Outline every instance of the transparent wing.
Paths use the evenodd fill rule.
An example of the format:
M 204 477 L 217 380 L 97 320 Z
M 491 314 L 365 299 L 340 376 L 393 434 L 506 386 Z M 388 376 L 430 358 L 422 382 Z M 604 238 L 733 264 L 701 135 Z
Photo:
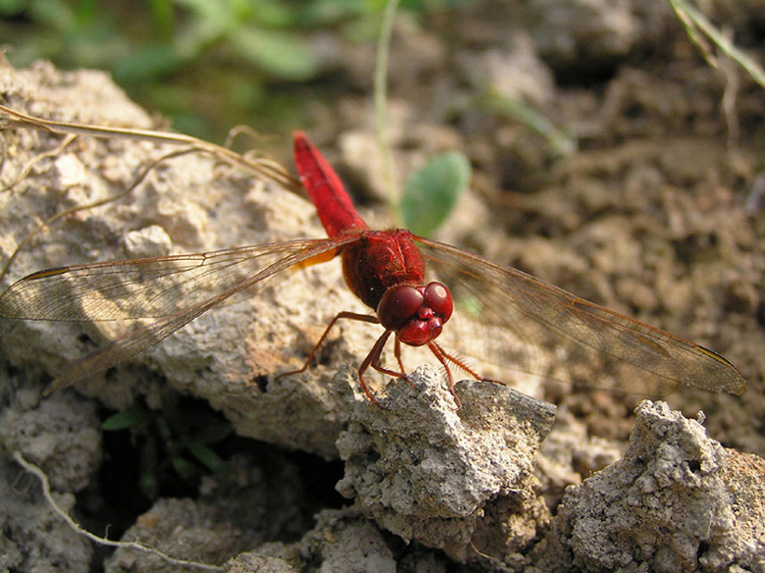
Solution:
M 503 354 L 503 360 L 518 370 L 567 382 L 652 396 L 664 396 L 682 385 L 718 392 L 743 393 L 746 383 L 733 365 L 717 353 L 687 340 L 582 299 L 564 290 L 512 268 L 503 266 L 449 245 L 416 237 L 427 263 L 451 289 L 458 306 L 456 312 L 475 312 L 492 352 Z M 459 309 L 460 302 L 469 308 Z
M 59 389 L 104 370 L 160 341 L 232 295 L 257 286 L 270 277 L 290 267 L 310 264 L 312 259 L 325 260 L 344 244 L 358 239 L 352 236 L 333 239 L 301 240 L 235 248 L 205 253 L 87 264 L 64 267 L 37 272 L 18 281 L 0 295 L 0 316 L 11 319 L 77 321 L 130 320 L 146 318 L 157 318 L 152 324 L 138 328 L 74 363 L 54 381 L 49 390 Z

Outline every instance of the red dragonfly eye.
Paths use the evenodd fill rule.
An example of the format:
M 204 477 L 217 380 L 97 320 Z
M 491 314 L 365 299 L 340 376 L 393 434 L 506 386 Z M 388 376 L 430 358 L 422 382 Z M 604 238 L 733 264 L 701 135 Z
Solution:
M 432 309 L 436 315 L 440 317 L 443 323 L 447 322 L 452 315 L 453 307 L 453 303 L 451 295 L 447 287 L 441 283 L 435 282 L 430 282 L 424 290 L 424 305 Z
M 424 297 L 422 292 L 414 287 L 410 286 L 398 286 L 387 290 L 380 301 L 377 310 L 378 318 L 382 326 L 389 330 L 398 331 L 406 325 L 418 312 L 423 305 Z
M 385 328 L 396 332 L 400 341 L 413 346 L 426 344 L 438 337 L 441 332 L 443 324 L 450 318 L 453 308 L 452 298 L 447 288 L 441 283 L 433 282 L 425 287 L 402 286 L 390 288 L 383 296 L 377 308 L 378 319 Z

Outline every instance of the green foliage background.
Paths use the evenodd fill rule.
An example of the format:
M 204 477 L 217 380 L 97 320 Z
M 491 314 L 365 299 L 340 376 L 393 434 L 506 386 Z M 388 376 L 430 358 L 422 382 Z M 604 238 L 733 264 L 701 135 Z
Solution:
M 328 96 L 331 71 L 315 48 L 311 37 L 322 31 L 330 31 L 348 41 L 374 43 L 385 0 L 0 0 L 0 45 L 5 46 L 8 59 L 19 68 L 39 58 L 51 59 L 61 69 L 94 68 L 110 71 L 116 82 L 141 104 L 169 116 L 177 130 L 220 143 L 229 128 L 238 124 L 251 125 L 262 131 L 282 131 L 301 124 L 301 101 L 310 87 L 312 98 Z M 411 0 L 402 2 L 400 8 L 418 18 L 433 10 L 449 10 L 453 0 Z

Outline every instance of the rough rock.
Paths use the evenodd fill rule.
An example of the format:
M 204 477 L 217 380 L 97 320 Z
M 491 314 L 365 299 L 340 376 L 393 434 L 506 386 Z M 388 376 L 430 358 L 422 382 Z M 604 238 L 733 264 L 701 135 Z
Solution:
M 174 558 L 216 565 L 223 563 L 239 554 L 280 539 L 297 539 L 309 526 L 309 519 L 302 510 L 305 500 L 299 478 L 290 462 L 272 459 L 270 464 L 239 457 L 229 463 L 231 475 L 218 475 L 207 479 L 201 488 L 203 493 L 198 500 L 165 498 L 158 500 L 150 510 L 140 516 L 136 522 L 122 537 L 123 541 L 141 540 L 143 544 L 153 547 Z M 139 569 L 145 571 L 176 571 L 178 566 L 155 555 L 137 550 L 120 548 L 110 557 L 106 570 L 113 573 Z M 275 555 L 263 555 L 277 559 Z
M 622 443 L 596 436 L 589 436 L 587 426 L 576 418 L 565 408 L 559 408 L 556 414 L 556 419 L 552 430 L 541 445 L 535 460 L 536 464 L 535 472 L 542 485 L 542 489 L 549 508 L 555 512 L 567 487 L 581 484 L 582 480 L 619 459 L 623 454 L 624 447 Z
M 275 500 L 274 495 L 294 489 L 272 479 L 267 488 L 254 483 L 249 489 L 226 494 L 226 488 L 206 487 L 202 501 L 162 500 L 122 538 L 139 538 L 178 558 L 217 563 L 240 547 L 246 553 L 226 566 L 246 571 L 249 563 L 299 570 L 308 563 L 320 564 L 319 571 L 354 570 L 394 571 L 401 560 L 430 563 L 429 570 L 440 570 L 432 554 L 417 549 L 417 543 L 443 550 L 454 559 L 475 562 L 522 562 L 518 553 L 530 544 L 551 517 L 534 476 L 534 456 L 539 442 L 552 427 L 554 408 L 499 384 L 462 381 L 456 388 L 463 405 L 460 410 L 435 370 L 426 366 L 412 373 L 411 385 L 403 380 L 389 385 L 379 399 L 386 409 L 374 405 L 365 397 L 348 367 L 336 376 L 349 390 L 343 395 L 351 412 L 351 421 L 337 443 L 346 464 L 345 476 L 336 488 L 356 502 L 350 509 L 322 512 L 315 527 L 299 543 L 301 557 L 297 558 L 293 547 L 267 543 L 279 537 L 275 529 L 295 523 L 295 518 L 278 510 L 297 506 L 294 500 Z M 162 571 L 167 567 L 157 557 L 120 549 L 111 561 L 110 571 L 121 571 L 140 564 L 145 570 Z
M 728 450 L 706 436 L 703 426 L 697 421 L 687 419 L 661 402 L 644 401 L 637 410 L 638 416 L 628 449 L 623 458 L 577 486 L 567 489 L 550 533 L 535 552 L 540 570 L 635 571 L 720 571 L 736 566 L 749 571 L 765 571 L 765 461 L 758 457 Z
M 437 371 L 423 366 L 410 376 L 411 385 L 402 379 L 386 389 L 384 410 L 375 406 L 358 391 L 355 396 L 348 429 L 341 434 L 337 446 L 346 465 L 345 475 L 337 487 L 342 494 L 353 499 L 362 513 L 375 519 L 381 526 L 408 541 L 415 540 L 427 546 L 443 549 L 452 558 L 463 561 L 481 554 L 501 559 L 506 555 L 520 550 L 531 541 L 548 518 L 547 509 L 538 491 L 538 483 L 533 475 L 535 454 L 540 443 L 552 428 L 555 407 L 498 384 L 470 381 L 457 384 L 456 391 L 463 404 L 459 410 L 453 397 L 445 389 Z
M 296 273 L 249 298 L 241 297 L 206 315 L 160 345 L 75 389 L 119 409 L 142 395 L 157 404 L 160 383 L 206 399 L 234 422 L 237 433 L 327 457 L 338 457 L 337 436 L 349 466 L 341 488 L 356 500 L 353 510 L 322 511 L 317 526 L 300 541 L 268 542 L 272 537 L 228 517 L 244 511 L 264 517 L 240 498 L 226 505 L 163 501 L 133 529 L 153 542 L 155 532 L 182 542 L 174 548 L 213 549 L 212 558 L 224 560 L 243 550 L 240 562 L 295 569 L 340 566 L 343 547 L 358 562 L 422 572 L 459 568 L 437 550 L 424 550 L 417 540 L 444 548 L 454 556 L 497 569 L 528 565 L 527 547 L 551 516 L 541 499 L 555 509 L 563 488 L 614 459 L 613 444 L 594 445 L 579 429 L 568 441 L 553 432 L 535 483 L 527 459 L 503 449 L 486 453 L 469 440 L 481 432 L 489 440 L 525 441 L 528 452 L 536 448 L 532 433 L 518 435 L 495 426 L 470 408 L 488 403 L 501 421 L 512 414 L 485 395 L 469 401 L 470 391 L 499 395 L 506 390 L 489 384 L 459 385 L 463 406 L 459 412 L 447 392 L 421 382 L 417 393 L 403 382 L 381 395 L 398 404 L 390 413 L 355 399 L 359 386 L 346 375 L 331 377 L 339 363 L 357 364 L 374 341 L 375 330 L 345 323 L 310 372 L 274 380 L 268 375 L 301 365 L 293 348 L 309 352 L 328 319 L 339 310 L 363 310 L 346 291 L 335 264 Z M 545 238 L 544 257 L 527 237 L 500 241 L 492 259 L 525 263 L 524 268 L 626 312 L 638 308 L 680 334 L 715 343 L 747 370 L 752 388 L 744 399 L 703 395 L 703 401 L 739 448 L 761 451 L 762 331 L 760 317 L 757 193 L 744 194 L 758 164 L 729 154 L 711 126 L 719 126 L 717 92 L 689 80 L 699 69 L 661 82 L 648 72 L 622 71 L 603 102 L 588 92 L 595 129 L 597 153 L 581 152 L 568 164 L 543 172 L 557 174 L 554 184 L 507 210 L 529 221 L 513 231 Z M 762 459 L 719 448 L 694 424 L 660 407 L 645 407 L 626 458 L 569 490 L 548 534 L 533 556 L 539 570 L 736 569 L 762 570 Z M 124 201 L 66 217 L 25 245 L 0 287 L 41 268 L 67 264 L 205 250 L 290 238 L 323 236 L 310 204 L 201 156 L 186 156 L 161 165 Z M 147 164 L 171 149 L 148 143 L 81 138 L 56 155 L 40 158 L 17 186 L 0 194 L 0 256 L 4 261 L 39 223 L 52 214 L 124 191 Z M 92 432 L 91 408 L 61 396 L 39 401 L 40 388 L 67 363 L 126 331 L 120 324 L 59 325 L 0 321 L 2 408 L 18 400 L 5 416 L 6 426 L 41 427 L 31 416 L 64 409 L 60 421 L 84 414 L 69 436 L 76 445 Z M 44 63 L 21 73 L 0 66 L 0 86 L 8 105 L 58 120 L 150 128 L 157 124 L 98 72 L 60 72 Z M 17 485 L 15 469 L 1 483 L 15 484 L 0 496 L 3 565 L 25 569 L 33 552 L 42 564 L 65 562 L 73 569 L 89 560 L 89 548 L 50 516 L 42 501 Z M 47 468 L 58 489 L 75 490 L 92 475 L 94 458 L 51 447 L 51 434 L 25 444 L 18 434 L 3 432 L 3 444 L 53 454 Z M 4 186 L 39 153 L 54 150 L 62 138 L 29 129 L 5 129 L 6 161 L 0 180 Z M 454 474 L 433 469 L 459 467 L 471 481 L 454 481 Z M 478 147 L 495 148 L 497 141 L 477 132 Z M 659 271 L 655 283 L 639 275 L 653 263 Z M 745 120 L 762 116 L 742 100 Z M 407 108 L 405 126 L 412 129 L 417 112 Z M 566 115 L 566 98 L 553 99 Z M 392 423 L 393 414 L 406 418 L 409 424 Z M 283 481 L 264 490 L 275 496 Z M 454 528 L 434 525 L 450 517 Z M 623 3 L 614 14 L 630 16 Z M 294 539 L 310 527 L 301 522 Z M 476 234 L 496 232 L 486 224 Z M 19 507 L 19 489 L 29 504 Z M 156 523 L 158 515 L 176 530 Z M 607 121 L 597 119 L 600 104 Z M 453 140 L 455 132 L 438 127 Z
M 24 474 L 22 468 L 0 456 L 0 571 L 87 571 L 92 555 L 92 549 L 88 541 L 73 531 L 44 501 L 37 478 Z M 70 511 L 76 501 L 72 494 L 53 494 L 57 503 L 65 510 Z
M 295 573 L 297 570 L 292 567 L 286 562 L 280 559 L 261 555 L 254 552 L 252 553 L 243 553 L 228 562 L 225 569 L 227 573 Z
M 351 571 L 378 571 L 384 573 L 394 573 L 397 569 L 394 553 L 389 546 L 384 534 L 366 519 L 348 512 L 324 511 L 319 515 L 316 527 L 308 533 L 301 543 L 304 556 L 310 561 L 322 563 L 316 570 L 322 573 L 344 570 Z
M 618 0 L 613 2 L 600 0 L 559 1 L 555 0 L 535 0 L 529 4 L 532 19 L 534 39 L 540 52 L 561 74 L 574 73 L 573 65 L 579 73 L 599 72 L 628 56 L 631 52 L 656 42 L 673 24 L 671 12 L 668 5 L 647 3 L 636 0 Z
M 69 394 L 63 394 L 42 398 L 39 392 L 28 388 L 21 388 L 16 391 L 0 411 L 0 443 L 6 452 L 19 452 L 30 462 L 40 467 L 50 477 L 53 488 L 62 492 L 77 492 L 83 490 L 91 481 L 101 462 L 101 438 L 95 404 Z

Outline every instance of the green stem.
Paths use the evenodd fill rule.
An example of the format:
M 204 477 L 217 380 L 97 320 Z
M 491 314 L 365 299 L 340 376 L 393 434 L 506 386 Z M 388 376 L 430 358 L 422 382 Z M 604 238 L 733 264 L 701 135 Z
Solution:
M 390 147 L 387 136 L 387 112 L 386 108 L 387 96 L 387 72 L 390 43 L 395 13 L 399 0 L 388 0 L 383 12 L 378 41 L 375 67 L 374 88 L 374 102 L 377 142 L 382 164 L 385 191 L 392 212 L 396 221 L 401 221 L 400 209 L 397 200 L 398 194 L 396 189 L 394 169 Z
M 721 31 L 714 27 L 702 12 L 684 0 L 667 0 L 691 39 L 695 44 L 702 46 L 697 36 L 697 30 L 706 36 L 727 56 L 739 64 L 750 76 L 756 82 L 765 89 L 765 72 L 756 62 L 732 43 Z

